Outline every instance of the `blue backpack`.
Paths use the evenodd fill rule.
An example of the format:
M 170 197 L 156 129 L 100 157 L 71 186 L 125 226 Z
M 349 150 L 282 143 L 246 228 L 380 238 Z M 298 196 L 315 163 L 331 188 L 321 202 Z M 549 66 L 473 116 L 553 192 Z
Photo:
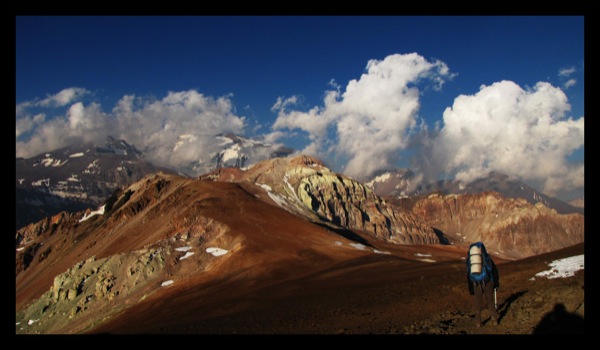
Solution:
M 468 272 L 469 280 L 478 284 L 483 282 L 486 283 L 491 280 L 493 281 L 493 275 L 491 258 L 488 254 L 483 243 L 481 242 L 477 242 L 470 245 L 468 253 L 468 257 L 466 263 Z

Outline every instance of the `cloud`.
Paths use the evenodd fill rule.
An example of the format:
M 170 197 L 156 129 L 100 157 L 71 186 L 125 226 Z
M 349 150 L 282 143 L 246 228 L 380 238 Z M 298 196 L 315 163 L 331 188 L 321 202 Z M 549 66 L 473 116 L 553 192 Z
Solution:
M 367 64 L 365 73 L 357 80 L 350 80 L 343 93 L 333 79 L 329 83 L 335 89 L 326 91 L 323 106 L 317 106 L 305 111 L 292 109 L 298 102 L 296 95 L 286 99 L 280 97 L 272 108 L 279 113 L 272 129 L 277 130 L 287 129 L 291 130 L 298 129 L 307 132 L 310 143 L 302 152 L 320 156 L 348 159 L 343 172 L 360 179 L 370 175 L 379 170 L 391 167 L 398 156 L 398 152 L 408 146 L 411 132 L 417 124 L 417 115 L 420 105 L 418 84 L 424 82 L 433 83 L 434 89 L 440 89 L 445 81 L 453 77 L 446 64 L 438 60 L 431 62 L 416 53 L 390 55 L 381 60 L 370 60 Z
M 566 90 L 567 89 L 575 85 L 576 84 L 576 80 L 574 79 L 570 79 L 564 83 L 563 86 L 564 86 Z
M 52 108 L 63 107 L 78 100 L 83 96 L 90 93 L 88 90 L 76 87 L 70 87 L 62 90 L 56 94 L 52 95 L 48 95 L 44 100 L 35 100 L 22 102 L 16 105 L 16 137 L 18 138 L 44 122 L 46 115 L 45 113 L 39 113 L 32 116 L 29 112 L 31 108 Z
M 575 67 L 566 67 L 568 68 L 563 68 L 559 69 L 558 77 L 563 81 L 564 81 L 563 86 L 566 89 L 568 89 L 576 84 L 576 79 L 572 78 L 570 78 L 576 71 Z
M 559 69 L 559 71 L 558 76 L 562 78 L 567 78 L 571 76 L 576 71 L 575 67 L 570 67 L 566 68 L 563 68 Z
M 60 148 L 76 142 L 102 142 L 109 136 L 125 139 L 143 151 L 148 159 L 160 165 L 178 168 L 187 166 L 191 163 L 207 161 L 212 153 L 218 150 L 219 145 L 214 142 L 214 135 L 221 133 L 243 133 L 246 122 L 245 117 L 236 115 L 229 95 L 217 98 L 205 96 L 194 90 L 170 92 L 161 100 L 148 100 L 129 95 L 122 97 L 110 113 L 103 113 L 99 104 L 93 103 L 87 106 L 80 102 L 72 104 L 64 115 L 51 118 L 20 116 L 17 112 L 17 127 L 16 156 L 28 158 L 43 152 Z M 72 99 L 73 95 L 59 93 L 62 97 L 55 100 L 64 102 Z
M 570 108 L 567 98 L 563 91 L 545 82 L 539 82 L 531 90 L 525 90 L 511 81 L 501 81 L 488 86 L 482 86 L 475 95 L 461 95 L 456 98 L 452 107 L 448 107 L 443 114 L 443 127 L 430 142 L 429 168 L 438 172 L 455 173 L 458 180 L 469 182 L 493 170 L 519 177 L 523 180 L 541 184 L 544 193 L 554 195 L 557 191 L 583 186 L 583 163 L 570 164 L 566 158 L 584 145 L 584 118 L 574 119 L 565 117 Z
M 30 131 L 37 125 L 43 122 L 45 118 L 45 114 L 41 113 L 34 116 L 25 116 L 16 120 L 16 137 L 18 138 L 22 135 Z
M 38 102 L 37 105 L 44 107 L 60 107 L 65 106 L 79 99 L 83 96 L 90 93 L 88 90 L 81 88 L 75 87 L 67 88 L 54 95 L 48 95 L 45 99 Z
M 109 122 L 109 117 L 100 110 L 100 105 L 93 103 L 86 107 L 81 102 L 77 102 L 69 107 L 64 116 L 50 119 L 41 114 L 33 118 L 27 117 L 17 119 L 17 131 L 16 156 L 19 157 L 29 158 L 45 151 L 53 150 L 78 142 L 92 142 L 105 139 L 109 134 L 111 125 Z M 31 136 L 23 137 L 24 131 L 31 132 Z

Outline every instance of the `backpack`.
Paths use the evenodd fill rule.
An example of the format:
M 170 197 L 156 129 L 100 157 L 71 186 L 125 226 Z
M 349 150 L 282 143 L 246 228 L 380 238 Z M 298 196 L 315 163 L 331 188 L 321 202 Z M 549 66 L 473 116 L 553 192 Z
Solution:
M 469 280 L 478 284 L 484 282 L 485 283 L 492 279 L 493 282 L 493 275 L 491 257 L 488 255 L 484 245 L 482 242 L 477 242 L 470 245 L 468 253 L 468 257 L 466 262 Z

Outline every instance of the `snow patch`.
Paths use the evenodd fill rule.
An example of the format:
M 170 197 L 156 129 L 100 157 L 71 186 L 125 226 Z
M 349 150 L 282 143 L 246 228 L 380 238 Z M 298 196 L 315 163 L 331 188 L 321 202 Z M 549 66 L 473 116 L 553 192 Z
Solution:
M 434 263 L 437 261 L 430 259 L 419 259 L 419 260 L 425 262 Z
M 190 246 L 183 246 L 185 247 L 179 247 L 174 249 L 177 251 L 179 251 L 186 252 L 192 249 L 192 247 Z
M 89 163 L 86 169 L 91 169 L 98 166 L 97 164 L 99 160 L 97 159 L 95 160 L 91 163 Z
M 25 179 L 23 177 L 22 179 L 18 179 L 19 184 L 22 185 Z
M 342 244 L 343 243 L 339 241 L 335 241 L 334 244 L 337 246 L 341 246 Z
M 72 174 L 71 177 L 68 178 L 67 181 L 75 182 L 79 182 L 82 181 L 78 179 L 76 174 Z
M 59 167 L 67 163 L 68 161 L 63 162 L 59 159 L 47 158 L 41 161 L 42 164 L 46 167 L 52 166 L 53 167 Z
M 104 205 L 98 209 L 98 210 L 90 212 L 89 216 L 88 214 L 87 216 L 85 213 L 83 218 L 78 221 L 81 222 L 85 221 L 93 216 L 98 215 L 103 215 L 105 210 L 105 205 Z
M 222 152 L 222 162 L 226 162 L 229 160 L 233 159 L 237 159 L 240 157 L 239 152 L 241 150 L 241 146 L 238 144 L 234 144 L 232 147 L 228 148 Z
M 430 257 L 433 255 L 429 254 L 415 253 L 415 256 L 422 257 Z
M 286 172 L 283 179 L 289 189 L 289 192 L 291 192 L 293 201 L 294 201 L 295 206 L 295 210 L 298 212 L 302 212 L 304 206 L 301 201 L 289 180 L 289 174 Z
M 25 249 L 24 247 L 19 247 L 21 248 L 16 248 L 16 251 L 21 251 Z
M 267 192 L 267 193 L 272 200 L 279 206 L 283 208 L 287 207 L 287 203 L 285 199 L 282 197 L 272 192 L 268 191 Z
M 301 203 L 301 202 L 296 193 L 296 192 L 293 187 L 290 183 L 289 181 L 289 177 L 288 173 L 286 173 L 283 179 L 290 191 L 293 195 L 297 203 Z
M 191 256 L 195 254 L 194 252 L 190 252 L 188 251 L 182 258 L 181 256 L 179 260 L 183 260 L 186 259 Z
M 206 252 L 213 255 L 214 256 L 220 256 L 228 253 L 228 250 L 216 247 L 208 247 L 210 248 L 206 248 Z
M 376 182 L 383 182 L 389 180 L 390 176 L 391 178 L 391 173 L 388 172 L 376 177 L 373 181 Z
M 357 249 L 361 250 L 365 250 L 366 248 L 366 246 L 360 243 L 351 243 L 348 245 L 355 247 Z
M 574 272 L 584 269 L 584 254 L 575 256 L 562 259 L 556 260 L 548 264 L 551 268 L 551 269 L 537 273 L 535 276 L 538 277 L 545 277 L 549 279 L 560 278 L 565 278 L 574 276 Z M 533 276 L 530 280 L 536 280 Z
M 39 321 L 39 319 L 35 320 L 31 319 L 28 321 L 28 325 L 32 325 L 34 323 Z
M 382 251 L 375 249 L 373 249 L 373 252 L 377 254 L 385 254 L 387 255 L 392 254 L 390 252 Z
M 390 178 L 392 174 L 388 172 L 375 177 L 372 181 L 365 183 L 365 185 L 371 188 L 373 188 L 374 184 L 380 182 L 384 182 L 390 179 Z
M 265 184 L 254 183 L 258 186 L 266 190 L 267 191 L 272 191 L 272 189 L 269 185 Z
M 48 178 L 46 179 L 41 179 L 37 181 L 32 182 L 31 185 L 34 186 L 38 186 L 38 187 L 43 185 L 44 183 L 46 187 L 49 187 L 50 185 L 50 179 Z
M 288 202 L 291 198 L 288 196 L 282 196 L 276 193 L 272 192 L 272 188 L 269 185 L 256 183 L 254 184 L 264 189 L 272 200 L 280 207 L 287 211 L 294 210 L 298 210 L 297 206 L 296 208 L 292 205 L 293 203 Z M 293 197 L 295 198 L 296 202 L 295 204 L 300 203 L 300 201 L 297 196 L 291 185 L 287 180 L 287 173 L 284 177 L 284 180 L 292 193 Z
M 82 157 L 84 156 L 84 153 L 82 152 L 78 152 L 80 153 L 76 153 L 69 155 L 69 158 L 73 158 Z
M 168 286 L 174 283 L 174 281 L 172 280 L 168 280 L 166 281 L 165 281 L 161 283 L 161 287 L 166 286 Z

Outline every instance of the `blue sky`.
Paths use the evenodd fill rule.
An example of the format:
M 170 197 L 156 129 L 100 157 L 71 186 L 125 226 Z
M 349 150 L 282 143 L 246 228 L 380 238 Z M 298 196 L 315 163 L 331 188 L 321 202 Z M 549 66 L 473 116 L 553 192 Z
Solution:
M 396 166 L 418 167 L 428 177 L 456 176 L 467 181 L 485 171 L 498 170 L 523 179 L 552 195 L 583 188 L 584 46 L 584 17 L 547 17 L 454 17 L 317 16 L 217 17 L 55 17 L 16 17 L 16 56 L 17 156 L 31 156 L 76 139 L 87 140 L 108 132 L 144 143 L 143 132 L 156 133 L 160 126 L 182 124 L 191 133 L 196 126 L 204 132 L 233 131 L 287 145 L 320 156 L 338 170 L 359 178 Z M 528 156 L 518 168 L 497 153 L 512 147 L 489 146 L 481 134 L 500 145 L 515 143 L 514 138 L 531 138 L 537 141 L 506 152 Z M 355 80 L 358 92 L 384 91 L 366 102 L 346 92 L 350 82 Z M 145 124 L 135 136 L 127 134 L 134 120 Z M 536 158 L 560 158 L 554 164 L 541 163 Z M 534 125 L 538 125 L 523 134 L 510 131 Z M 383 106 L 392 96 L 400 96 L 395 105 Z M 201 101 L 201 105 L 188 106 L 182 100 Z M 173 143 L 173 139 L 156 137 L 155 142 Z M 414 108 L 401 113 L 397 110 L 412 103 Z M 496 112 L 492 99 L 507 111 Z M 502 121 L 514 126 L 500 132 Z M 374 79 L 383 72 L 391 72 L 388 78 Z M 328 105 L 323 99 L 328 93 L 334 93 Z M 468 129 L 477 123 L 483 133 Z M 149 142 L 138 147 L 156 149 Z M 489 113 L 482 121 L 474 115 Z M 180 104 L 183 109 L 174 111 L 173 104 Z M 468 150 L 461 141 L 473 146 Z M 393 90 L 389 96 L 384 88 Z

